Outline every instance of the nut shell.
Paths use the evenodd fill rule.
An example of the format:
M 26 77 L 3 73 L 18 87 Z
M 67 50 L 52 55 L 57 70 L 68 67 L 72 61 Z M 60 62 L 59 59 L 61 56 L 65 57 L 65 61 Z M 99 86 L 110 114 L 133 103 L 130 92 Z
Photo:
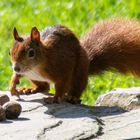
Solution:
M 5 94 L 0 94 L 0 104 L 1 106 L 10 100 L 8 96 Z
M 6 119 L 6 116 L 5 111 L 2 107 L 1 105 L 0 107 L 0 121 L 2 121 Z
M 18 117 L 20 114 L 22 110 L 22 108 L 20 104 L 16 102 L 12 101 L 10 101 L 8 102 L 3 105 L 3 109 L 5 110 L 6 118 L 9 119 L 14 119 L 18 118 Z

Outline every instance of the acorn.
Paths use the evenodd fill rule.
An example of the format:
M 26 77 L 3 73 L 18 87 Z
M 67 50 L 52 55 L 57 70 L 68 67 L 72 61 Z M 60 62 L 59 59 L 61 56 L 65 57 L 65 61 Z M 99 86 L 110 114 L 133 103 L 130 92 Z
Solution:
M 0 107 L 0 121 L 2 121 L 6 119 L 6 116 L 5 111 L 2 107 L 1 105 Z
M 0 104 L 1 106 L 10 100 L 8 96 L 5 94 L 0 94 Z
M 8 102 L 3 105 L 3 109 L 5 110 L 6 118 L 9 119 L 17 119 L 20 114 L 22 110 L 22 109 L 21 105 L 17 102 L 13 101 L 10 101 Z

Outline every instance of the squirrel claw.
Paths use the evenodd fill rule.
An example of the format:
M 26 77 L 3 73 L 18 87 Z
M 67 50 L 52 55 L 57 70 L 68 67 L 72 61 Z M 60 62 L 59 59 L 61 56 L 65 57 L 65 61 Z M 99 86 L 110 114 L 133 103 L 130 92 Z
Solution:
M 48 98 L 43 98 L 45 103 L 50 104 L 54 103 L 54 97 L 46 97 Z
M 62 101 L 63 100 L 59 97 L 54 97 L 56 96 L 52 97 L 51 96 L 49 97 L 45 98 L 47 97 L 44 98 L 44 102 L 49 104 L 56 103 L 61 103 Z
M 31 88 L 21 87 L 16 90 L 21 94 L 19 95 L 29 95 L 37 92 L 37 89 L 35 88 Z
M 67 96 L 66 99 L 66 101 L 72 104 L 80 104 L 81 102 L 81 100 L 79 98 L 71 96 Z

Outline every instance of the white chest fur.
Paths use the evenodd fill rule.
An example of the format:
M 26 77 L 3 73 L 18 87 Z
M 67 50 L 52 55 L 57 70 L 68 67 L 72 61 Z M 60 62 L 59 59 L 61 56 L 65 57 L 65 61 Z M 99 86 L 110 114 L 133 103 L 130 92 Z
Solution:
M 31 80 L 37 81 L 46 82 L 50 83 L 51 81 L 47 78 L 42 76 L 41 74 L 34 70 L 33 70 L 26 72 L 24 75 Z

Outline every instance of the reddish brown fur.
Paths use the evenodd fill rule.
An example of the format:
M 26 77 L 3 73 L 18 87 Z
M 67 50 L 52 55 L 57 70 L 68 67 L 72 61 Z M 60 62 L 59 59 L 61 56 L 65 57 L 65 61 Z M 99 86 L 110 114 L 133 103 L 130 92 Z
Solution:
M 79 102 L 79 99 L 82 93 L 85 88 L 87 83 L 88 67 L 88 58 L 85 51 L 80 45 L 79 41 L 76 37 L 70 30 L 63 26 L 56 26 L 46 29 L 41 35 L 41 41 L 36 33 L 32 32 L 31 33 L 31 37 L 23 39 L 25 40 L 23 41 L 15 41 L 13 48 L 11 50 L 11 60 L 12 64 L 20 66 L 20 68 L 24 68 L 24 66 L 29 67 L 31 69 L 35 67 L 36 71 L 44 78 L 46 78 L 46 84 L 41 81 L 34 81 L 30 79 L 36 85 L 38 90 L 40 91 L 44 90 L 44 87 L 49 88 L 47 81 L 47 79 L 48 79 L 54 83 L 56 92 L 55 93 L 55 97 L 53 101 L 63 100 L 65 94 L 66 95 L 68 96 L 67 100 L 73 103 Z M 19 80 L 18 75 L 25 76 L 24 74 L 19 74 L 14 72 L 13 76 L 17 78 L 13 78 L 12 78 L 10 87 L 12 95 L 16 94 L 17 96 L 19 93 L 16 89 L 17 79 Z M 29 57 L 26 57 L 28 50 L 30 47 L 29 43 L 37 41 L 38 45 L 37 47 L 34 43 L 33 47 L 36 51 L 36 56 L 33 61 L 27 58 Z M 16 35 L 17 32 L 14 33 L 15 38 L 15 40 L 18 35 Z M 32 38 L 34 38 L 34 41 L 32 41 Z M 31 29 L 33 30 L 31 31 L 35 30 L 37 29 Z
M 92 74 L 97 74 L 105 70 L 111 69 L 115 69 L 122 73 L 130 73 L 130 72 L 135 75 L 140 76 L 140 24 L 139 22 L 134 20 L 120 19 L 115 19 L 113 20 L 104 21 L 100 23 L 99 23 L 86 34 L 81 41 L 82 46 L 84 47 L 88 55 L 90 62 L 89 73 Z
M 11 59 L 12 63 L 20 61 L 28 66 L 32 68 L 38 64 L 36 69 L 40 74 L 41 76 L 54 82 L 56 91 L 55 96 L 55 101 L 59 98 L 63 99 L 64 95 L 67 95 L 70 101 L 74 103 L 78 101 L 83 91 L 86 86 L 88 74 L 97 74 L 103 71 L 110 69 L 115 69 L 122 73 L 131 73 L 135 75 L 140 76 L 140 62 L 139 64 L 140 56 L 140 23 L 134 20 L 114 19 L 115 20 L 110 20 L 99 23 L 93 28 L 81 39 L 81 46 L 78 40 L 75 36 L 70 30 L 65 27 L 61 26 L 53 26 L 55 27 L 45 29 L 41 35 L 41 42 L 39 39 L 37 34 L 34 36 L 31 32 L 31 37 L 24 39 L 18 36 L 16 30 L 14 33 L 15 38 L 19 41 L 16 41 L 11 51 Z M 37 52 L 37 57 L 32 62 L 25 57 L 27 52 L 26 48 L 26 44 L 29 44 L 29 42 L 32 42 L 32 38 L 39 42 L 38 46 L 35 45 L 34 48 Z M 16 91 L 16 85 L 21 77 L 25 75 L 19 75 L 13 72 L 13 76 L 10 87 L 12 95 L 20 93 Z M 48 90 L 49 86 L 48 82 L 35 81 L 31 80 L 37 87 L 35 92 L 39 91 Z M 89 61 L 90 62 L 89 69 L 88 66 Z

